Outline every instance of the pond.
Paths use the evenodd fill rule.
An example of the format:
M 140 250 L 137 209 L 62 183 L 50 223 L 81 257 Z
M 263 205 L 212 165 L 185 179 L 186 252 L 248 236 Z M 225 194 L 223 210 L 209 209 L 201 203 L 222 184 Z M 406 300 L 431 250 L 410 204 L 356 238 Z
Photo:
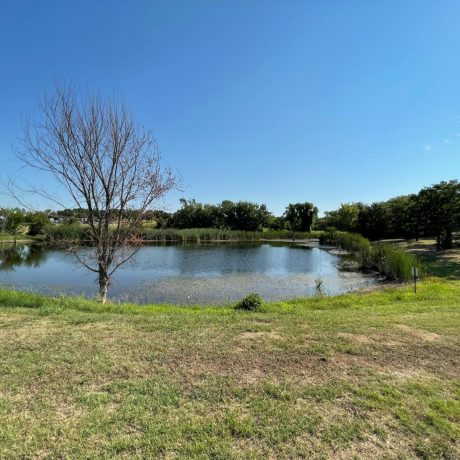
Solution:
M 118 270 L 109 289 L 109 298 L 114 301 L 127 301 L 141 303 L 205 304 L 225 304 L 233 302 L 252 292 L 259 293 L 265 300 L 278 300 L 315 295 L 317 291 L 317 280 L 322 280 L 322 292 L 326 294 L 338 294 L 367 287 L 376 282 L 374 278 L 360 273 L 341 270 L 341 258 L 320 248 L 306 248 L 290 244 L 263 243 L 247 244 L 222 243 L 201 245 L 165 245 L 143 246 L 131 261 Z M 15 247 L 0 247 L 0 286 L 49 294 L 67 294 L 93 297 L 97 295 L 98 288 L 95 275 L 78 265 L 74 256 L 61 249 L 50 248 L 42 245 L 19 245 Z

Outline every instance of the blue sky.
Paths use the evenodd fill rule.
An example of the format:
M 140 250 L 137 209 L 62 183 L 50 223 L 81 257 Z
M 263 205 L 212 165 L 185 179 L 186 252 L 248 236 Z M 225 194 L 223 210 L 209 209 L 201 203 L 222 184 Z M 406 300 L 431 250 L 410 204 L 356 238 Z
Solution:
M 416 191 L 423 186 L 460 176 L 460 3 L 456 1 L 338 1 L 276 0 L 50 1 L 17 0 L 2 3 L 0 19 L 0 176 L 5 177 L 19 170 L 12 148 L 21 134 L 21 116 L 32 113 L 40 95 L 51 86 L 53 78 L 77 80 L 80 85 L 125 98 L 141 122 L 154 131 L 166 163 L 181 174 L 183 192 L 171 194 L 166 203 L 173 210 L 181 196 L 214 203 L 226 199 L 262 202 L 279 215 L 289 202 L 312 201 L 323 211 L 337 207 L 341 202 L 358 201 L 370 202 Z M 34 173 L 21 172 L 22 181 L 48 183 Z

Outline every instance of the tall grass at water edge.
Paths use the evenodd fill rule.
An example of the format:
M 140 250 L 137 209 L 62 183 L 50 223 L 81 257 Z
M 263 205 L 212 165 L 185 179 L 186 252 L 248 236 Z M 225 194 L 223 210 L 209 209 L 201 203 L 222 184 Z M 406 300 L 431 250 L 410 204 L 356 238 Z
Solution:
M 292 240 L 292 232 L 287 230 L 247 231 L 232 230 L 208 228 L 188 229 L 175 229 L 171 228 L 159 229 L 147 227 L 146 226 L 135 229 L 134 233 L 142 240 L 146 242 L 165 243 L 179 243 L 183 244 L 190 243 L 222 242 L 231 241 L 256 241 L 273 239 L 288 240 Z M 50 244 L 56 244 L 74 242 L 85 242 L 90 241 L 89 231 L 88 227 L 77 224 L 71 225 L 63 224 L 61 225 L 50 225 L 45 229 L 46 239 Z M 297 232 L 295 236 L 296 240 L 308 238 L 318 238 L 321 232 Z
M 77 224 L 51 224 L 45 227 L 45 233 L 46 241 L 50 244 L 73 243 L 81 243 L 90 239 L 88 232 L 88 227 Z
M 360 234 L 344 232 L 331 231 L 323 233 L 320 237 L 320 244 L 334 244 L 342 249 L 350 252 L 353 258 L 363 270 L 375 270 L 391 279 L 407 282 L 412 279 L 412 267 L 419 268 L 419 274 L 422 275 L 424 271 L 423 265 L 415 256 L 406 252 L 402 249 L 389 244 L 379 243 L 373 244 L 367 239 Z
M 137 231 L 143 241 L 159 242 L 196 243 L 227 241 L 257 241 L 267 239 L 275 239 L 292 240 L 292 232 L 285 230 L 275 231 L 271 230 L 265 231 L 245 231 L 207 228 L 189 229 L 163 229 L 142 228 Z M 319 232 L 315 233 L 304 232 L 295 234 L 295 239 L 315 238 L 319 237 Z

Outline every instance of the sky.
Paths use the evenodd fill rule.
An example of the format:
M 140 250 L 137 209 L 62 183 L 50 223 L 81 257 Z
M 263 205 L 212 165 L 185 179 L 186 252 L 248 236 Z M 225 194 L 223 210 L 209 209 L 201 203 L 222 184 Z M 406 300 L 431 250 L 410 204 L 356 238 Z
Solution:
M 82 87 L 124 99 L 144 126 L 152 130 L 161 149 L 164 162 L 181 176 L 181 190 L 172 193 L 165 201 L 166 209 L 175 210 L 181 197 L 215 204 L 225 199 L 263 202 L 278 216 L 290 202 L 314 202 L 322 212 L 336 208 L 340 203 L 356 201 L 371 202 L 418 191 L 422 187 L 444 180 L 460 178 L 460 1 L 410 1 L 218 0 L 72 1 L 0 0 L 0 179 L 13 177 L 34 185 L 52 187 L 52 182 L 33 171 L 22 170 L 13 152 L 22 134 L 22 119 L 35 112 L 40 96 L 52 87 L 53 80 L 74 80 Z M 0 195 L 0 204 L 13 204 L 7 195 Z M 47 207 L 39 200 L 36 207 Z

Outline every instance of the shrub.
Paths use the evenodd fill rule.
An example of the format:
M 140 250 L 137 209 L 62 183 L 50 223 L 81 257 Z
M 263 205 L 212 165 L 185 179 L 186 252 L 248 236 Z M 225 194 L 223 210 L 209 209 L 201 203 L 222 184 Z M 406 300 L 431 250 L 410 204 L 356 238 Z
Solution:
M 30 222 L 28 234 L 32 236 L 40 235 L 44 233 L 46 228 L 48 224 L 49 226 L 49 221 L 46 215 L 47 214 L 41 213 L 33 213 L 30 218 Z
M 321 235 L 320 244 L 334 244 L 347 251 L 351 252 L 352 256 L 363 270 L 375 270 L 391 279 L 408 282 L 412 278 L 411 271 L 412 267 L 417 267 L 422 274 L 423 272 L 423 266 L 415 256 L 406 252 L 402 249 L 388 244 L 381 243 L 373 245 L 365 238 L 360 234 L 344 232 L 325 232 Z
M 255 311 L 259 309 L 262 305 L 263 304 L 263 300 L 260 295 L 259 295 L 255 293 L 251 293 L 238 302 L 235 307 L 237 309 L 251 311 Z

